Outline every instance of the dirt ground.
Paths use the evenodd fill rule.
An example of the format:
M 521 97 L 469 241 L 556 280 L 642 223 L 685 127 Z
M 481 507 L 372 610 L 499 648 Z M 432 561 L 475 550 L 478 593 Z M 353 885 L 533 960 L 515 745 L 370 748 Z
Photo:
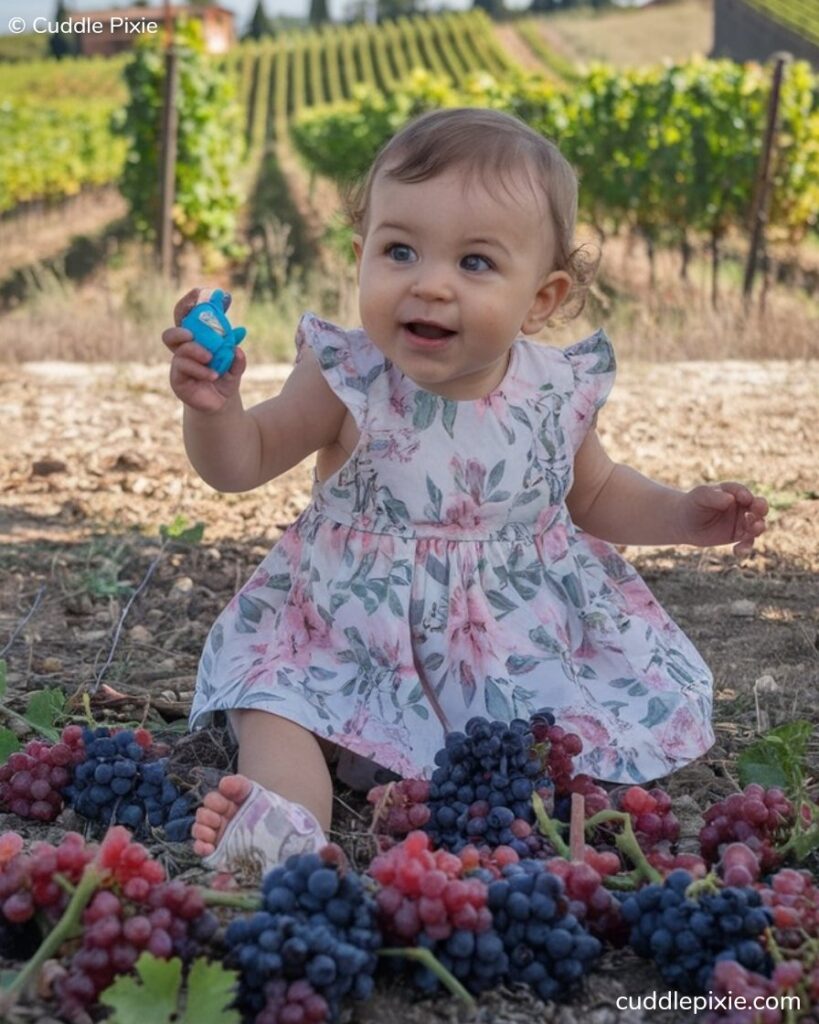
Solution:
M 79 715 L 86 694 L 99 721 L 144 720 L 155 729 L 177 729 L 178 772 L 193 784 L 229 761 L 217 730 L 193 742 L 182 738 L 201 644 L 215 615 L 310 498 L 311 468 L 307 463 L 250 495 L 215 494 L 188 468 L 181 440 L 181 408 L 168 388 L 166 367 L 38 363 L 0 369 L 4 441 L 0 455 L 0 655 L 9 662 L 9 705 L 20 710 L 28 692 L 62 686 Z M 775 725 L 800 717 L 819 722 L 819 499 L 815 440 L 819 426 L 819 365 L 817 361 L 625 363 L 598 423 L 601 437 L 612 456 L 665 483 L 687 488 L 701 482 L 736 479 L 757 487 L 771 502 L 770 526 L 752 557 L 739 562 L 728 549 L 627 549 L 656 595 L 696 643 L 715 673 L 717 743 L 705 758 L 667 780 L 689 841 L 697 835 L 699 809 L 736 788 L 735 758 L 761 725 Z M 524 992 L 497 992 L 483 998 L 475 1020 L 497 1022 L 530 1020 L 613 1024 L 644 1021 L 681 1022 L 687 1013 L 617 1009 L 617 997 L 667 990 L 658 975 L 627 952 L 611 953 L 572 1004 L 546 1008 Z M 467 1019 L 452 999 L 410 1006 L 405 992 L 387 987 L 353 1018 L 362 1022 Z M 367 838 L 363 800 L 339 788 L 337 795 L 337 839 Z M 160 548 L 159 529 L 179 516 L 206 524 L 203 541 L 192 548 Z M 287 366 L 259 366 L 247 372 L 246 405 L 275 393 L 289 370 Z M 171 869 L 196 878 L 197 868 L 184 846 L 158 848 Z M 158 556 L 152 575 L 128 613 L 110 657 L 125 605 Z M 21 828 L 20 820 L 0 815 L 0 828 Z M 810 751 L 814 766 L 819 764 L 819 733 Z M 48 834 L 42 826 L 25 825 L 27 835 Z M 66 817 L 50 830 L 77 827 Z M 25 1019 L 45 1019 L 33 1006 Z

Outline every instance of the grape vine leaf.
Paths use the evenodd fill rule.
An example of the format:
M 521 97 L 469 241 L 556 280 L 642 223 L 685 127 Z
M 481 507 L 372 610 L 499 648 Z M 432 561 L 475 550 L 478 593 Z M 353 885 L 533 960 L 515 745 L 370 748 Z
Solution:
M 11 754 L 17 752 L 21 749 L 21 745 L 17 737 L 12 730 L 5 728 L 0 728 L 0 762 L 5 762 Z
M 59 732 L 53 725 L 62 712 L 65 704 L 65 694 L 59 689 L 47 689 L 34 693 L 31 697 L 24 717 L 42 733 L 55 741 L 59 739 Z
M 201 520 L 191 526 L 184 516 L 179 515 L 168 525 L 160 525 L 160 534 L 162 538 L 179 543 L 195 545 L 201 542 L 204 533 L 205 525 Z
M 805 720 L 797 720 L 780 726 L 766 733 L 739 756 L 738 763 L 739 780 L 743 787 L 755 782 L 766 787 L 779 786 L 791 796 L 795 796 L 804 782 L 805 774 L 804 766 L 807 743 L 813 731 L 813 725 Z
M 142 984 L 133 976 L 121 976 L 100 995 L 100 1002 L 114 1011 L 107 1024 L 144 1024 L 146 1007 L 150 1006 L 150 1024 L 240 1024 L 239 1011 L 226 1008 L 233 998 L 237 975 L 235 971 L 226 970 L 220 963 L 209 963 L 202 958 L 195 961 L 189 973 L 183 1008 L 180 1008 L 180 991 L 182 987 L 182 964 L 180 959 L 161 960 L 148 953 L 143 953 L 134 966 Z

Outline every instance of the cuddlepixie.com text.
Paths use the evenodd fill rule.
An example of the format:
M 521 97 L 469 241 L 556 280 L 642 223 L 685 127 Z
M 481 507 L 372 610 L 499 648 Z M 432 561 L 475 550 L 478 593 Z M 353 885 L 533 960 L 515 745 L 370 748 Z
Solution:
M 762 995 L 750 997 L 739 994 L 720 994 L 709 992 L 703 995 L 686 995 L 672 990 L 660 993 L 655 991 L 640 996 L 619 996 L 616 1000 L 616 1007 L 621 1010 L 691 1010 L 696 1014 L 701 1012 L 718 1010 L 727 1011 L 752 1009 L 756 1010 L 775 1009 L 785 1012 L 789 1010 L 799 1012 L 801 1008 L 801 997 L 794 994 Z
M 58 21 L 42 17 L 35 17 L 30 25 L 24 17 L 12 17 L 8 23 L 9 31 L 14 34 L 31 31 L 37 34 L 70 34 L 101 35 L 105 33 L 120 33 L 128 35 L 153 34 L 159 31 L 159 22 L 156 21 L 117 15 L 103 21 L 87 17 L 76 17 L 63 21 Z

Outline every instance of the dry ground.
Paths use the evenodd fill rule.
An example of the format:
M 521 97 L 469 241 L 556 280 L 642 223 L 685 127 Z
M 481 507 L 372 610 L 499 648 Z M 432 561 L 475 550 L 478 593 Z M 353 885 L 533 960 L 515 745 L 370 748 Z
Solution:
M 0 643 L 4 646 L 33 604 L 36 608 L 8 651 L 11 704 L 20 708 L 27 692 L 60 685 L 78 712 L 85 692 L 101 721 L 146 719 L 152 727 L 183 730 L 201 644 L 214 616 L 310 498 L 310 468 L 305 464 L 250 495 L 215 495 L 189 471 L 180 441 L 180 408 L 166 386 L 166 368 L 129 365 L 33 364 L 0 368 L 4 405 L 4 444 L 0 453 Z M 717 744 L 705 758 L 666 781 L 692 839 L 697 830 L 699 808 L 736 787 L 734 757 L 753 738 L 759 715 L 772 726 L 802 716 L 817 722 L 816 695 L 819 684 L 819 524 L 814 442 L 819 415 L 819 363 L 807 361 L 648 364 L 625 360 L 600 423 L 601 436 L 612 455 L 669 484 L 687 487 L 703 481 L 735 478 L 756 484 L 774 505 L 770 529 L 753 557 L 739 563 L 725 550 L 630 549 L 626 556 L 634 559 L 658 597 L 698 645 L 715 672 Z M 666 989 L 653 971 L 626 952 L 611 953 L 573 1004 L 546 1009 L 522 992 L 493 994 L 482 999 L 476 1020 L 497 1023 L 530 1020 L 616 1024 L 641 1021 L 682 1022 L 686 1014 L 617 1010 L 617 997 Z M 165 551 L 149 584 L 132 608 L 104 679 L 100 676 L 126 601 L 159 552 L 158 529 L 178 515 L 207 524 L 203 542 L 193 549 Z M 405 990 L 385 988 L 354 1019 L 408 1024 L 459 1019 L 453 1000 L 411 1006 Z M 222 735 L 215 731 L 193 742 L 177 740 L 179 776 L 192 784 L 229 764 Z M 336 805 L 338 838 L 367 856 L 367 819 L 361 799 L 339 789 Z M 276 392 L 288 367 L 263 365 L 250 370 L 245 390 L 248 403 Z M 160 846 L 156 849 L 174 871 L 199 876 L 185 848 Z M 774 689 L 755 698 L 754 681 L 770 675 Z M 20 821 L 4 815 L 0 828 L 20 828 Z M 67 817 L 55 829 L 77 826 Z

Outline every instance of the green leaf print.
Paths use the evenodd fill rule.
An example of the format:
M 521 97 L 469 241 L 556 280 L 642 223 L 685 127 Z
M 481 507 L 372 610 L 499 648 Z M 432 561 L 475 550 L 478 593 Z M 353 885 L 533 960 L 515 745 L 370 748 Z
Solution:
M 435 671 L 439 669 L 444 662 L 444 657 L 440 653 L 436 652 L 427 656 L 423 662 L 424 668 L 430 671 Z
M 521 675 L 530 672 L 539 666 L 539 660 L 532 656 L 510 655 L 507 659 L 505 664 L 508 672 L 512 675 Z
M 524 409 L 518 406 L 510 406 L 510 409 L 512 417 L 522 423 L 527 427 L 531 428 L 532 425 L 530 420 Z
M 224 639 L 223 628 L 221 624 L 216 624 L 211 631 L 211 645 L 212 649 L 216 654 L 223 647 Z
M 239 601 L 240 617 L 251 622 L 258 624 L 261 620 L 265 605 L 257 600 L 240 594 Z
M 410 693 L 407 698 L 407 704 L 413 704 L 419 700 L 423 692 L 423 689 L 419 681 Z
M 325 680 L 337 677 L 337 672 L 321 668 L 317 666 L 309 666 L 308 671 L 311 677 L 318 680 Z
M 498 685 L 491 677 L 487 677 L 485 685 L 485 703 L 487 712 L 490 718 L 494 720 L 509 721 L 512 716 L 508 700 Z
M 369 574 L 376 560 L 376 552 L 369 552 L 361 561 L 358 568 L 351 579 L 352 580 L 357 580 L 361 578 L 366 578 Z
M 561 582 L 567 594 L 574 605 L 579 608 L 584 604 L 583 599 L 578 582 L 575 576 L 571 574 L 567 574 L 562 577 Z
M 512 508 L 528 504 L 540 497 L 541 493 L 539 489 L 532 489 L 530 490 L 519 493 L 512 504 Z
M 319 357 L 320 366 L 324 369 L 331 369 L 341 364 L 344 359 L 344 352 L 339 348 L 335 348 L 331 346 L 326 346 L 320 350 Z
M 393 615 L 400 619 L 404 617 L 404 611 L 400 600 L 397 594 L 391 589 L 388 594 L 388 605 Z
M 491 492 L 495 489 L 502 479 L 505 471 L 505 459 L 504 459 L 494 465 L 489 475 L 486 486 L 486 491 Z
M 454 439 L 454 435 L 453 430 L 458 408 L 458 403 L 454 401 L 445 399 L 442 417 L 442 423 L 448 435 Z
M 418 702 L 414 704 L 410 705 L 411 710 L 417 714 L 420 717 L 426 721 L 429 717 L 429 713 L 426 707 Z
M 277 574 L 269 578 L 265 585 L 266 588 L 286 591 L 290 589 L 292 585 L 292 576 L 288 573 L 281 574 Z
M 439 583 L 444 586 L 448 586 L 449 582 L 449 567 L 430 553 L 427 557 L 425 564 L 425 570 L 429 576 Z
M 671 712 L 671 707 L 660 697 L 652 697 L 648 703 L 648 708 L 646 716 L 640 720 L 640 724 L 650 728 L 654 726 L 668 718 Z
M 503 594 L 493 589 L 486 592 L 486 596 L 490 603 L 496 608 L 503 613 L 495 618 L 499 621 L 507 614 L 517 609 L 518 605 L 504 596 Z
M 426 479 L 427 491 L 430 497 L 437 520 L 440 521 L 441 515 L 442 497 L 442 493 L 427 473 Z
M 424 391 L 416 391 L 414 399 L 416 408 L 413 417 L 413 425 L 416 429 L 421 430 L 427 429 L 433 422 L 438 404 L 436 396 Z
M 409 513 L 404 501 L 390 497 L 384 500 L 384 505 L 389 518 L 394 525 L 402 526 L 406 524 L 409 519 Z
M 361 666 L 368 669 L 372 669 L 372 661 L 367 648 L 359 631 L 356 627 L 348 627 L 344 629 L 344 634 L 350 644 L 356 662 Z
M 549 634 L 545 627 L 541 625 L 534 629 L 529 631 L 529 638 L 540 648 L 554 655 L 559 655 L 561 651 L 561 647 L 557 640 Z

